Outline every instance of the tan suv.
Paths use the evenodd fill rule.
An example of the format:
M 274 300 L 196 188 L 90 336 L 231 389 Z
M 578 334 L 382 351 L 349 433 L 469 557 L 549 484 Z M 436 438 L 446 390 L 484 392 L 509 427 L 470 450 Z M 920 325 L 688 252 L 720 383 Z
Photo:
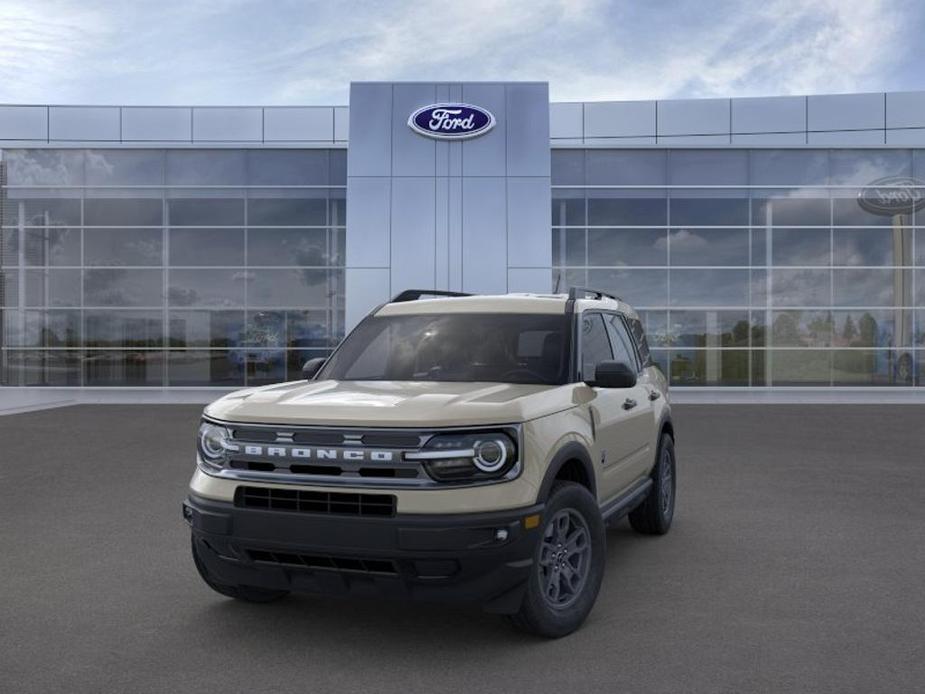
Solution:
M 489 611 L 509 614 L 516 625 L 544 636 L 560 637 L 576 629 L 590 612 L 603 579 L 607 523 L 628 515 L 633 529 L 646 534 L 664 534 L 672 523 L 675 495 L 674 435 L 665 376 L 652 363 L 639 318 L 630 305 L 599 291 L 575 288 L 566 295 L 515 294 L 488 296 L 409 290 L 371 312 L 328 358 L 305 363 L 305 380 L 243 390 L 226 395 L 206 408 L 199 432 L 197 464 L 183 514 L 191 526 L 194 563 L 207 584 L 223 595 L 263 603 L 295 591 L 389 596 L 480 604 Z

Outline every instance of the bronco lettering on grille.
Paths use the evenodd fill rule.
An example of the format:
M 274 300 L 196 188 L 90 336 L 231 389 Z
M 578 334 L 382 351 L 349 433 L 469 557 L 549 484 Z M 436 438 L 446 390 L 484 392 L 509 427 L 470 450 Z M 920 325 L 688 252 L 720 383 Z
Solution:
M 395 455 L 394 451 L 338 448 L 320 448 L 277 446 L 265 446 L 249 444 L 244 446 L 244 454 L 248 456 L 274 458 L 290 458 L 302 460 L 325 460 L 357 462 L 393 462 Z

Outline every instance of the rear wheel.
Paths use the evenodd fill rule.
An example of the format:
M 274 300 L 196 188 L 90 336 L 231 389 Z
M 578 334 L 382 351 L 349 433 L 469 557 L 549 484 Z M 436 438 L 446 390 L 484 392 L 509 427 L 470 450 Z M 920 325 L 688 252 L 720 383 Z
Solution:
M 266 589 L 253 586 L 237 585 L 231 585 L 220 582 L 210 573 L 202 560 L 196 539 L 192 536 L 191 543 L 193 559 L 198 572 L 205 583 L 216 592 L 228 597 L 248 602 L 261 603 L 272 602 L 288 595 L 288 591 Z
M 653 484 L 645 501 L 629 514 L 629 520 L 633 529 L 640 533 L 660 535 L 668 532 L 672 522 L 675 506 L 676 482 L 676 470 L 673 438 L 667 434 L 662 434 L 657 462 L 651 473 Z
M 557 638 L 569 634 L 582 624 L 593 607 L 603 578 L 606 545 L 604 528 L 597 502 L 587 489 L 575 483 L 559 482 L 553 488 L 544 514 L 545 524 L 534 558 L 534 563 L 521 608 L 511 619 L 516 626 L 526 631 L 549 638 Z

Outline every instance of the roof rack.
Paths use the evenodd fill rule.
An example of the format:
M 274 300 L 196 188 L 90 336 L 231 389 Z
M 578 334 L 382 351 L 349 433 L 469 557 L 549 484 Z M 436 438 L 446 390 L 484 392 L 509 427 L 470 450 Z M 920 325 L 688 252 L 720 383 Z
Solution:
M 582 287 L 570 287 L 568 296 L 569 300 L 575 300 L 590 297 L 596 299 L 602 299 L 606 297 L 618 301 L 623 301 L 619 297 L 612 294 L 595 289 Z
M 390 302 L 395 303 L 413 301 L 417 300 L 425 296 L 444 297 L 460 297 L 473 296 L 469 293 L 439 290 L 417 289 L 407 289 L 396 295 Z

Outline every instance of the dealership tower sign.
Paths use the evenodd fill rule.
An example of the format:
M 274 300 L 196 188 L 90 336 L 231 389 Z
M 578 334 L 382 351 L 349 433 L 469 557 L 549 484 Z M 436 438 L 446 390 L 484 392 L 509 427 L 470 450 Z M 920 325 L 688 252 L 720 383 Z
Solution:
M 444 140 L 455 140 L 472 138 L 486 133 L 494 127 L 495 119 L 492 113 L 477 106 L 461 103 L 438 103 L 419 108 L 409 116 L 408 125 L 414 131 L 424 136 Z

